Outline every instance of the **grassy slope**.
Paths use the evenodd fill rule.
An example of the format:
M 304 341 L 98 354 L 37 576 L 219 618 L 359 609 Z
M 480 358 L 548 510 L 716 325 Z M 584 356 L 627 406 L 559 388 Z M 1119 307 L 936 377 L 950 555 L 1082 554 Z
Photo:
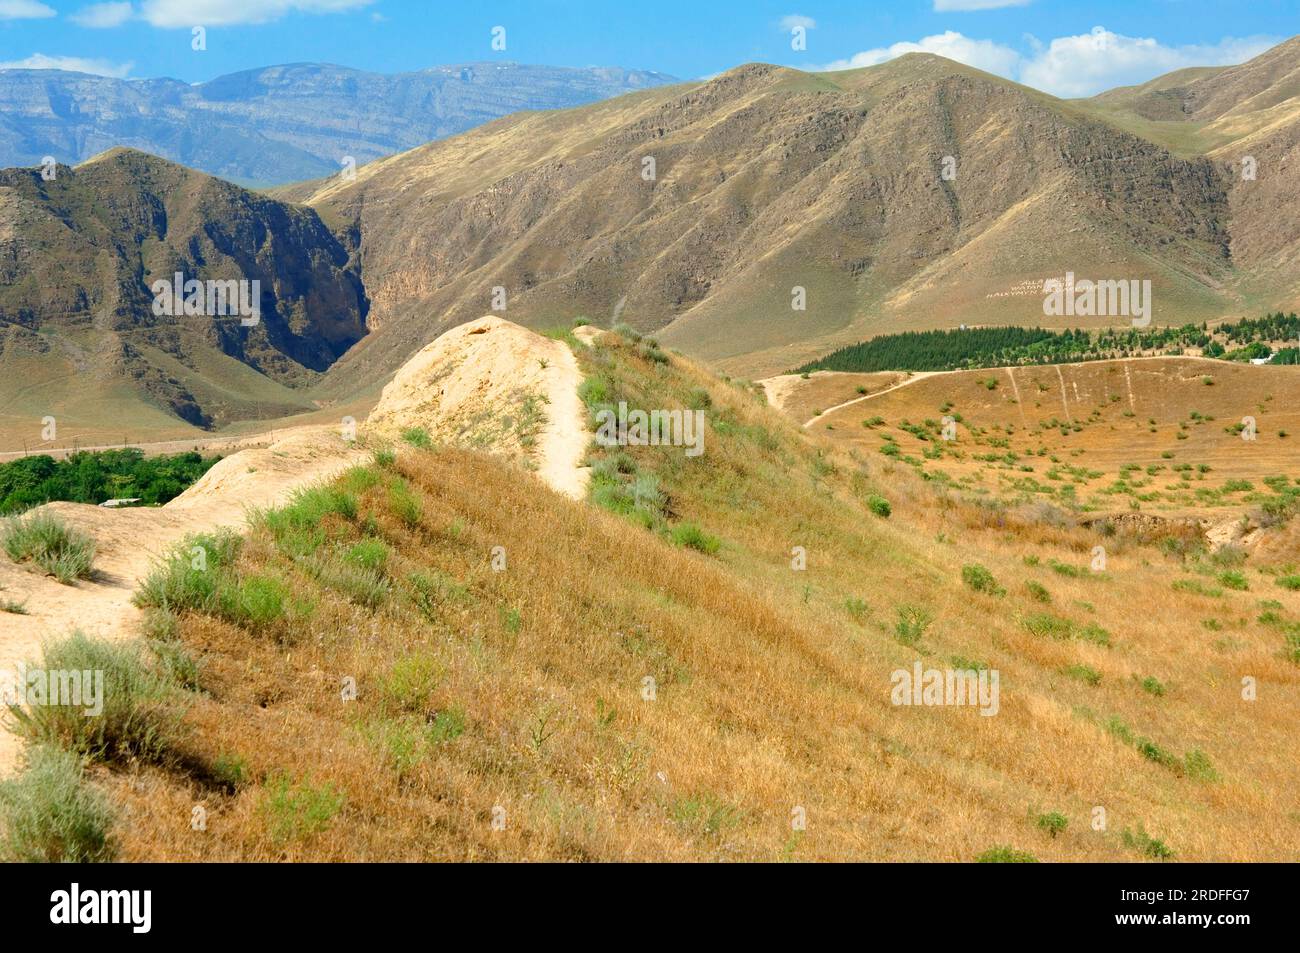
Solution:
M 1287 619 L 1300 618 L 1300 598 L 1248 568 L 1250 590 L 1206 597 L 1173 590 L 1185 568 L 1152 550 L 1112 540 L 1109 573 L 1062 575 L 1046 565 L 1085 566 L 1096 537 L 935 496 L 906 466 L 854 459 L 795 429 L 746 388 L 720 383 L 676 358 L 666 369 L 620 345 L 580 351 L 584 368 L 650 408 L 711 400 L 706 454 L 692 461 L 670 447 L 629 450 L 639 472 L 658 475 L 667 525 L 693 521 L 723 540 L 716 557 L 681 548 L 621 517 L 553 495 L 497 459 L 461 450 L 408 451 L 374 485 L 354 474 L 336 485 L 358 497 L 357 517 L 322 520 L 337 548 L 373 535 L 388 544 L 391 593 L 372 611 L 294 569 L 267 529 L 253 533 L 237 563 L 239 574 L 282 578 L 315 608 L 303 618 L 236 624 L 202 613 L 184 617 L 178 635 L 201 660 L 201 686 L 167 765 L 101 768 L 96 775 L 124 818 L 116 829 L 124 858 L 199 858 L 966 859 L 1005 843 L 1047 859 L 1142 859 L 1121 833 L 1142 826 L 1186 860 L 1290 857 L 1300 824 L 1292 717 L 1300 698 L 1300 668 L 1281 657 L 1282 634 L 1255 621 L 1259 599 L 1277 598 Z M 985 718 L 972 709 L 891 707 L 889 673 L 918 659 L 944 669 L 956 655 L 1001 671 L 1001 714 Z M 1043 613 L 1109 631 L 1112 647 L 1044 635 Z M 894 638 L 899 607 L 910 602 L 935 619 L 915 648 Z M 1008 594 L 974 594 L 960 582 L 963 563 L 985 563 Z M 1112 716 L 1169 755 L 1161 765 L 1101 726 Z M 399 474 L 419 498 L 418 521 L 404 524 L 387 485 Z M 1197 780 L 1176 764 L 1194 749 L 1205 753 L 1220 780 Z M 1054 839 L 1036 827 L 1034 815 L 1060 810 L 1070 827 Z M 1066 665 L 1088 664 L 1102 676 L 1096 687 L 1060 674 Z M 437 581 L 422 613 L 413 595 L 411 572 Z M 872 516 L 863 501 L 875 491 L 893 501 L 892 518 Z M 1238 682 L 1247 673 L 1261 680 L 1258 702 L 1242 702 Z M 1156 676 L 1167 688 L 1162 698 L 1141 690 L 1132 676 Z M 791 571 L 791 547 L 807 547 L 808 570 Z M 197 803 L 209 811 L 206 833 L 188 827 Z M 1024 587 L 1032 579 L 1050 591 L 1050 606 L 1036 601 Z M 505 546 L 507 570 L 491 571 L 491 547 Z M 791 832 L 793 807 L 807 809 L 807 832 Z M 1089 827 L 1094 806 L 1107 808 L 1107 831 Z M 359 686 L 355 702 L 339 699 L 346 676 Z M 641 699 L 645 676 L 657 679 L 657 700 Z M 491 829 L 496 805 L 506 809 L 505 830 Z M 286 823 L 312 813 L 317 825 Z
M 873 456 L 889 438 L 932 473 L 942 472 L 974 489 L 1000 497 L 1021 495 L 1084 504 L 1090 509 L 1232 514 L 1275 495 L 1262 481 L 1268 477 L 1289 483 L 1300 470 L 1300 415 L 1294 411 L 1300 394 L 1300 372 L 1292 367 L 1261 367 L 1192 358 L 1156 358 L 1012 369 L 999 368 L 934 375 L 874 398 L 831 411 L 810 425 L 829 437 Z M 807 408 L 806 392 L 820 396 L 822 410 L 853 399 L 860 375 L 816 375 L 796 388 L 791 411 Z M 962 416 L 956 442 L 939 441 L 937 423 L 924 440 L 900 425 L 939 421 L 946 413 Z M 1257 439 L 1244 442 L 1232 428 L 1249 415 L 1257 421 Z M 1125 465 L 1159 468 L 1152 473 L 1135 470 L 1114 493 Z M 885 422 L 865 428 L 863 422 L 879 417 Z

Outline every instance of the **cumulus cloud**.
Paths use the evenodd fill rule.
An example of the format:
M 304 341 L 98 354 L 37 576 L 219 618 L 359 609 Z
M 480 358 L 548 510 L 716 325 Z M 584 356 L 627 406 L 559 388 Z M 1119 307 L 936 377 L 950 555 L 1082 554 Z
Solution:
M 1164 46 L 1152 38 L 1133 38 L 1114 33 L 1099 26 L 1087 34 L 1055 38 L 1045 46 L 1037 44 L 1032 58 L 1023 64 L 1019 77 L 1024 84 L 1064 97 L 1088 96 L 1115 86 L 1139 84 L 1162 74 L 1191 66 L 1215 66 L 1241 63 L 1265 51 L 1280 41 L 1269 37 L 1226 38 L 1213 45 Z
M 281 18 L 290 13 L 319 14 L 346 12 L 371 5 L 376 0 L 143 0 L 140 15 L 153 26 L 168 28 L 189 28 L 195 26 L 219 26 L 267 23 Z
M 47 5 L 36 0 L 0 0 L 0 20 L 50 18 L 56 16 L 56 11 Z
M 104 2 L 90 5 L 71 15 L 72 21 L 84 27 L 98 29 L 111 28 L 122 25 L 133 17 L 133 10 L 130 2 Z
M 38 52 L 22 60 L 5 62 L 0 62 L 0 70 L 9 69 L 56 69 L 115 78 L 124 78 L 129 74 L 134 64 L 130 62 L 124 63 L 113 63 L 106 60 L 63 56 L 48 56 Z
M 915 41 L 898 42 L 887 47 L 875 48 L 857 53 L 846 59 L 838 60 L 819 68 L 825 70 L 841 70 L 876 65 L 912 52 L 921 52 L 939 55 L 985 71 L 1008 77 L 1012 76 L 1021 58 L 1015 50 L 990 40 L 971 39 L 955 31 L 948 31 Z
M 781 29 L 787 32 L 791 31 L 799 27 L 803 27 L 806 31 L 816 28 L 816 22 L 813 18 L 798 14 L 790 14 L 783 17 L 780 22 Z
M 988 10 L 1029 5 L 1033 0 L 934 0 L 933 9 L 937 12 L 964 12 Z
M 993 41 L 972 39 L 954 31 L 864 51 L 819 68 L 827 71 L 877 65 L 912 51 L 936 54 L 1064 98 L 1089 96 L 1113 87 L 1141 83 L 1168 72 L 1190 66 L 1230 65 L 1244 62 L 1281 41 L 1272 37 L 1225 38 L 1216 44 L 1167 46 L 1152 38 L 1132 38 L 1097 27 L 1085 35 L 1058 37 L 1044 44 L 1031 37 L 1029 55 Z

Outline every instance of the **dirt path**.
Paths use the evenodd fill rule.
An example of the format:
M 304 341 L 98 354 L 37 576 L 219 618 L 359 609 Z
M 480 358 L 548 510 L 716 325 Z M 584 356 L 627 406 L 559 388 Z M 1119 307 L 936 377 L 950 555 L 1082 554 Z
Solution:
M 559 341 L 551 341 L 555 355 L 548 369 L 552 372 L 546 376 L 547 418 L 539 438 L 538 461 L 538 476 L 553 489 L 574 499 L 585 499 L 591 470 L 581 466 L 592 437 L 586 428 L 586 410 L 578 394 L 582 376 L 575 356 L 568 346 Z
M 909 386 L 921 380 L 938 375 L 960 373 L 951 371 L 918 371 L 911 372 L 912 376 L 904 380 L 867 395 L 843 402 L 824 410 L 818 415 L 808 420 L 802 426 L 806 429 L 823 417 L 837 410 L 879 397 L 903 387 Z
M 38 509 L 54 513 L 96 539 L 95 578 L 68 587 L 0 557 L 0 597 L 24 603 L 27 615 L 0 613 L 0 679 L 7 685 L 17 663 L 39 657 L 42 643 L 78 629 L 94 637 L 115 638 L 134 636 L 140 612 L 131 605 L 131 595 L 158 557 L 188 535 L 224 526 L 243 528 L 251 511 L 284 503 L 296 489 L 330 478 L 347 467 L 370 459 L 372 453 L 344 440 L 342 428 L 316 425 L 280 430 L 278 440 L 264 448 L 246 449 L 223 459 L 189 489 L 163 507 L 110 509 L 78 503 L 53 503 Z M 590 471 L 579 468 L 589 440 L 583 406 L 576 392 L 582 376 L 570 347 L 498 318 L 485 318 L 449 331 L 416 355 L 398 372 L 359 434 L 397 437 L 406 427 L 423 427 L 439 439 L 462 439 L 478 447 L 485 436 L 499 440 L 487 447 L 508 454 L 521 448 L 518 429 L 474 431 L 465 428 L 465 420 L 519 421 L 521 400 L 540 398 L 540 422 L 531 452 L 538 477 L 556 491 L 576 499 L 584 498 Z M 11 770 L 18 750 L 16 739 L 0 731 L 0 774 Z

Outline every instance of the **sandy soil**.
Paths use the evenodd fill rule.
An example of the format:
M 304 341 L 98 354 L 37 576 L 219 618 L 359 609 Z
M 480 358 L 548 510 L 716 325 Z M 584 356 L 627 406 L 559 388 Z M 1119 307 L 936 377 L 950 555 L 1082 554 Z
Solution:
M 159 556 L 189 534 L 226 526 L 243 527 L 250 511 L 284 503 L 295 490 L 333 476 L 350 465 L 368 460 L 371 452 L 345 440 L 341 428 L 316 425 L 287 429 L 268 447 L 243 450 L 223 459 L 188 490 L 163 507 L 112 509 L 62 502 L 42 506 L 93 537 L 97 542 L 96 576 L 70 587 L 0 557 L 0 596 L 25 603 L 27 615 L 0 613 L 0 679 L 20 661 L 39 657 L 42 642 L 79 628 L 88 635 L 110 638 L 133 636 L 140 613 L 130 604 L 131 594 Z M 486 317 L 447 332 L 415 355 L 394 377 L 357 435 L 397 439 L 404 428 L 422 426 L 438 439 L 456 440 L 533 461 L 537 476 L 555 490 L 576 499 L 584 496 L 590 471 L 579 468 L 589 439 L 577 390 L 581 375 L 569 347 L 498 318 Z M 528 447 L 521 444 L 519 403 L 532 396 L 542 412 Z M 0 773 L 11 769 L 18 750 L 16 739 L 0 731 Z

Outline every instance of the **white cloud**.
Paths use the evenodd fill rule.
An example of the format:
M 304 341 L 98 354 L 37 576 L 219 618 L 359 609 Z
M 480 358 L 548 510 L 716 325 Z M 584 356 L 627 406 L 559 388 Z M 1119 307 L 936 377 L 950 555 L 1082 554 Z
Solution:
M 800 27 L 809 30 L 816 28 L 816 22 L 813 18 L 798 14 L 790 14 L 783 17 L 780 22 L 780 26 L 782 30 L 788 32 Z
M 131 19 L 133 10 L 130 2 L 104 2 L 90 5 L 71 15 L 72 21 L 84 27 L 97 29 L 112 28 L 121 25 Z
M 49 18 L 56 16 L 56 11 L 47 5 L 36 0 L 0 0 L 0 20 Z
M 341 13 L 370 6 L 376 0 L 144 0 L 140 7 L 140 14 L 154 26 L 163 27 L 226 26 L 244 23 L 269 23 L 291 13 Z
M 1126 37 L 1097 27 L 1087 34 L 1055 38 L 1045 45 L 1030 36 L 1031 52 L 1027 55 L 995 41 L 973 39 L 953 31 L 863 51 L 817 69 L 836 70 L 876 65 L 910 52 L 924 52 L 939 55 L 1065 98 L 1089 96 L 1113 87 L 1141 83 L 1168 72 L 1190 66 L 1230 65 L 1244 62 L 1281 41 L 1272 37 L 1224 38 L 1216 44 L 1165 46 L 1155 39 Z
M 933 10 L 937 12 L 963 12 L 987 10 L 1028 5 L 1033 0 L 934 0 Z
M 1087 34 L 1055 38 L 1047 46 L 1038 45 L 1034 56 L 1023 64 L 1019 78 L 1023 83 L 1062 97 L 1088 96 L 1116 86 L 1139 84 L 1162 74 L 1187 67 L 1237 64 L 1254 57 L 1280 41 L 1268 37 L 1226 38 L 1213 45 L 1164 46 L 1152 38 L 1134 38 L 1113 33 L 1099 26 Z
M 36 53 L 23 60 L 6 62 L 0 62 L 0 70 L 9 69 L 56 69 L 115 78 L 124 78 L 129 74 L 134 64 L 130 62 L 117 64 L 105 60 L 76 57 L 56 56 L 49 56 L 40 53 Z
M 863 67 L 879 64 L 911 52 L 921 52 L 939 55 L 985 71 L 1008 77 L 1012 76 L 1021 58 L 1015 50 L 990 40 L 974 40 L 954 31 L 947 31 L 941 34 L 925 37 L 916 42 L 897 42 L 888 47 L 870 49 L 856 54 L 849 58 L 836 61 L 819 68 L 823 70 L 837 70 Z

